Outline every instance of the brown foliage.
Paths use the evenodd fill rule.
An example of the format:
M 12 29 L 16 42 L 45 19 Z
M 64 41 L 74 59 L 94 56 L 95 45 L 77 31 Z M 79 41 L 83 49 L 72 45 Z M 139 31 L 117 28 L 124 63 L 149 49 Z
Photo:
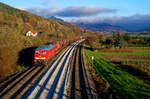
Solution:
M 99 40 L 97 35 L 93 34 L 94 35 L 90 35 L 87 39 L 87 43 L 91 46 L 93 50 L 99 49 L 100 47 L 100 45 Z
M 12 69 L 13 67 L 13 63 L 14 65 L 13 60 L 10 54 L 9 53 L 8 48 L 0 48 L 0 80 L 4 78 L 9 75 L 10 75 Z

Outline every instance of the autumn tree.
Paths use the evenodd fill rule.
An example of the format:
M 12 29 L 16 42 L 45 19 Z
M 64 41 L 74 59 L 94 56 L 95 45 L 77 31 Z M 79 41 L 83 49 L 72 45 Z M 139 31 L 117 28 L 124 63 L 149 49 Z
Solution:
M 94 34 L 90 34 L 92 35 L 88 36 L 87 40 L 88 44 L 92 47 L 93 50 L 99 49 L 100 47 L 100 43 L 98 37 Z

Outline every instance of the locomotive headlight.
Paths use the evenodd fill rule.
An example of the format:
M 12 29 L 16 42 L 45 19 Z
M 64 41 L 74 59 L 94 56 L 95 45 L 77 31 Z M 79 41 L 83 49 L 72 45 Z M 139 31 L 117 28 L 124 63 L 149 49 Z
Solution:
M 43 60 L 47 58 L 45 57 L 35 57 L 35 59 L 43 59 Z
M 41 57 L 41 59 L 46 59 L 46 57 Z
M 35 57 L 35 59 L 41 59 L 39 57 Z

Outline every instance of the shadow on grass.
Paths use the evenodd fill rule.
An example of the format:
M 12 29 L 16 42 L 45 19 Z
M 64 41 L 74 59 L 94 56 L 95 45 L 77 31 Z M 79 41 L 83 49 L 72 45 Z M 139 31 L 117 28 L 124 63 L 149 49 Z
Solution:
M 26 67 L 32 67 L 34 64 L 34 54 L 36 47 L 29 47 L 31 48 L 26 48 L 19 52 L 18 57 L 19 55 L 18 62 L 16 62 L 20 65 L 22 65 Z
M 145 83 L 150 84 L 150 76 L 148 75 L 146 74 L 148 73 L 142 72 L 142 71 L 138 69 L 133 67 L 134 66 L 124 65 L 120 63 L 122 62 L 112 62 L 122 69 L 134 76 L 138 78 L 144 82 Z

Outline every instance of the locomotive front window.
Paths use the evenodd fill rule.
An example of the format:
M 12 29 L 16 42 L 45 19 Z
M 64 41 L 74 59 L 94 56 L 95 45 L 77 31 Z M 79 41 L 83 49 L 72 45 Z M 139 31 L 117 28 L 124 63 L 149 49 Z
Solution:
M 40 54 L 40 51 L 37 51 L 34 53 L 39 54 Z
M 41 54 L 46 54 L 46 51 L 41 51 Z

